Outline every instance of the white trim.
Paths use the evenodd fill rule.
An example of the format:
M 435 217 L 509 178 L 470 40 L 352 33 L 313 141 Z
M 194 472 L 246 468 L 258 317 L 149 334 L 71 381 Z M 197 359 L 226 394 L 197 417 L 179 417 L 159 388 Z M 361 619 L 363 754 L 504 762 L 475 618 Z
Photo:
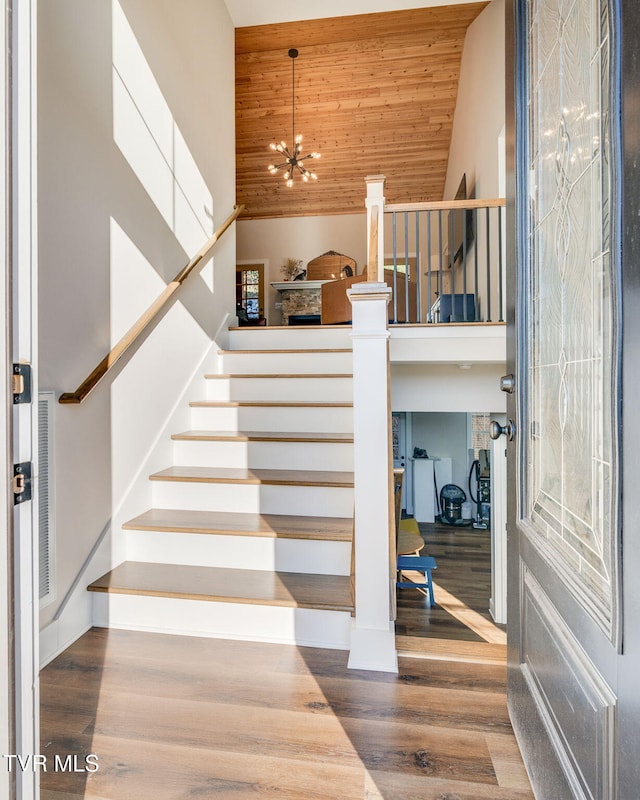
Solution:
M 379 285 L 373 282 L 358 284 L 347 292 L 352 307 L 353 379 L 354 483 L 354 534 L 355 618 L 352 623 L 349 668 L 369 669 L 398 672 L 393 619 L 395 615 L 395 566 L 390 563 L 390 522 L 393 512 L 393 491 L 391 474 L 393 459 L 390 424 L 390 383 L 387 308 L 390 290 L 380 291 Z
M 42 669 L 93 627 L 93 623 L 86 624 L 82 627 L 75 630 L 71 636 L 60 644 L 60 626 L 59 621 L 54 621 L 40 631 L 40 669 Z
M 405 450 L 406 456 L 404 485 L 406 486 L 405 504 L 405 508 L 408 515 L 413 515 L 414 509 L 413 463 L 410 459 L 413 454 L 413 412 L 409 411 L 405 411 Z
M 489 610 L 495 624 L 506 624 L 507 620 L 507 475 L 506 440 L 501 437 L 491 442 L 491 558 L 492 562 L 491 577 L 491 594 Z M 502 414 L 492 415 L 501 425 L 506 424 L 506 415 Z
M 0 753 L 9 753 L 12 715 L 10 699 L 15 691 L 9 666 L 12 659 L 12 652 L 10 632 L 13 626 L 9 601 L 11 570 L 10 560 L 12 531 L 11 520 L 13 510 L 9 504 L 9 492 L 5 490 L 0 493 L 0 539 L 2 550 L 0 563 Z M 12 362 L 8 352 L 9 340 L 10 300 L 8 290 L 10 276 L 8 259 L 3 256 L 2 277 L 0 284 L 0 306 L 4 311 L 3 322 L 0 326 L 0 347 L 4 391 L 2 395 L 2 420 L 0 424 L 0 445 L 3 455 L 0 465 L 0 485 L 7 487 L 10 481 L 11 441 L 9 433 L 12 408 L 8 389 Z M 0 127 L 0 148 L 6 163 L 9 145 L 8 128 L 10 121 L 7 112 L 7 85 L 6 70 L 8 49 L 7 32 L 7 13 L 0 14 L 0 37 L 3 43 L 3 56 L 0 60 L 0 105 L 2 109 L 2 123 Z M 8 217 L 8 171 L 4 168 L 0 174 L 0 240 L 4 256 L 8 250 L 10 231 L 10 221 Z M 0 771 L 0 797 L 10 797 L 11 776 L 4 771 Z
M 32 393 L 35 400 L 38 392 L 37 349 L 37 139 L 36 135 L 37 65 L 36 0 L 20 0 L 12 3 L 12 164 L 13 298 L 13 360 L 31 363 L 33 367 Z M 15 643 L 16 725 L 15 754 L 34 754 L 39 752 L 39 692 L 38 673 L 39 651 L 38 522 L 37 416 L 33 404 L 14 407 L 14 461 L 33 461 L 33 500 L 15 508 L 14 514 L 15 568 Z M 39 795 L 39 773 L 26 771 L 16 773 L 17 800 L 32 800 Z

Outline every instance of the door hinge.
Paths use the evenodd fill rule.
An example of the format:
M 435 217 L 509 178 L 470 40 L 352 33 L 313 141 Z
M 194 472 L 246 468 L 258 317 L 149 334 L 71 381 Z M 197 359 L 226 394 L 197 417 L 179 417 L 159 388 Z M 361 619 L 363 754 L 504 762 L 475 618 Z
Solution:
M 12 485 L 14 501 L 14 505 L 20 504 L 32 499 L 32 462 L 23 462 L 18 464 L 14 464 L 14 472 Z
M 13 363 L 12 385 L 13 404 L 23 404 L 32 402 L 32 369 L 30 364 L 22 363 Z

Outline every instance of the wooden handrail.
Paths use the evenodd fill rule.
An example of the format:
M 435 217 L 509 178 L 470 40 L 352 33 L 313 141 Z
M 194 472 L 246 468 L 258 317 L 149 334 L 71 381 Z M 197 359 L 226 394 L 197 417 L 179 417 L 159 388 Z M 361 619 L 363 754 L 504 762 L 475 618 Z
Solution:
M 442 201 L 415 203 L 393 204 L 387 204 L 383 207 L 385 212 L 423 211 L 432 211 L 464 209 L 504 207 L 506 204 L 506 198 L 494 198 L 492 199 L 483 199 Z
M 74 392 L 63 393 L 59 399 L 59 403 L 66 404 L 80 404 L 107 373 L 130 348 L 142 337 L 173 295 L 195 269 L 204 266 L 203 261 L 218 240 L 244 210 L 244 205 L 234 206 L 234 210 L 199 251 L 166 287 L 162 293 L 147 310 L 141 316 Z

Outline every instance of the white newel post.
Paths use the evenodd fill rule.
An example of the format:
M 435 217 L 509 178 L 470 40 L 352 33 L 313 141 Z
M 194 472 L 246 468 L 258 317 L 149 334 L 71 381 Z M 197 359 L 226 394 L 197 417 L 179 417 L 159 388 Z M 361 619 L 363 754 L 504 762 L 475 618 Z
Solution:
M 354 442 L 355 521 L 354 528 L 355 582 L 355 616 L 352 626 L 351 647 L 348 665 L 352 668 L 398 672 L 393 613 L 394 574 L 390 564 L 390 527 L 393 517 L 392 457 L 389 414 L 390 379 L 389 374 L 387 312 L 391 291 L 384 283 L 366 281 L 353 286 L 348 292 L 352 307 Z
M 365 203 L 367 211 L 367 231 L 368 253 L 367 273 L 369 281 L 377 281 L 384 282 L 384 207 L 385 203 L 384 188 L 386 179 L 384 175 L 366 176 L 367 193 Z M 377 267 L 377 275 L 372 271 Z

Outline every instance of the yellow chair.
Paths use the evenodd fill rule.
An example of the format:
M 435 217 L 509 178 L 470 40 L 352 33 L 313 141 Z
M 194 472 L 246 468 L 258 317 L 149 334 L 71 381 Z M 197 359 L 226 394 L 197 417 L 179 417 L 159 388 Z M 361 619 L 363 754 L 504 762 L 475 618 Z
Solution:
M 435 605 L 432 580 L 432 570 L 437 568 L 437 563 L 433 557 L 419 555 L 426 544 L 420 533 L 418 524 L 414 518 L 401 519 L 401 504 L 402 486 L 404 469 L 394 469 L 394 493 L 396 536 L 396 564 L 397 574 L 396 587 L 401 588 L 422 588 L 426 590 L 431 608 Z M 424 575 L 424 582 L 403 580 L 402 570 L 422 572 Z

